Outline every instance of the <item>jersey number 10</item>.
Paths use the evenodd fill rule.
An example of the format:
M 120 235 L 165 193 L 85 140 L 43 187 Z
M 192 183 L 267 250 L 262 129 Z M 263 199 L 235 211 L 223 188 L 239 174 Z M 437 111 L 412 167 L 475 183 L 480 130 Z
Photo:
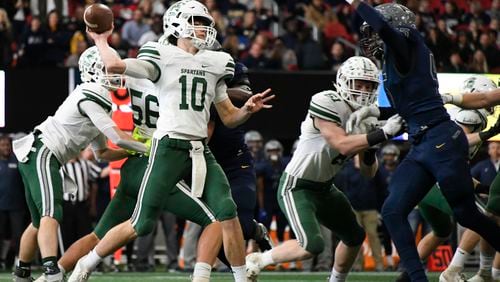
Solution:
M 191 85 L 191 108 L 195 111 L 200 112 L 204 110 L 204 105 L 207 88 L 207 82 L 204 78 L 196 76 L 192 78 Z M 189 105 L 187 101 L 187 77 L 188 76 L 184 75 L 179 78 L 179 82 L 181 85 L 181 102 L 179 105 L 180 110 L 189 110 Z M 198 87 L 201 87 L 201 95 L 200 102 L 198 105 L 196 97 L 198 93 Z

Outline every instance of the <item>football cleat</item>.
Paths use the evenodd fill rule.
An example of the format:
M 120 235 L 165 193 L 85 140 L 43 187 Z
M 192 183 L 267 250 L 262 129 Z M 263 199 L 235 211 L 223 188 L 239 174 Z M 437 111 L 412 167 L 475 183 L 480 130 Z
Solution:
M 466 281 L 471 282 L 494 282 L 491 271 L 480 269 L 473 277 Z
M 439 278 L 439 282 L 462 282 L 467 281 L 466 277 L 461 273 L 462 268 L 461 268 L 450 266 L 445 271 L 440 274 Z
M 88 270 L 83 267 L 82 262 L 87 256 L 87 255 L 79 259 L 71 275 L 68 280 L 68 282 L 87 282 L 92 272 Z
M 249 281 L 253 282 L 258 281 L 258 276 L 262 267 L 262 253 L 252 253 L 246 256 L 246 271 L 247 281 Z
M 256 226 L 255 238 L 254 238 L 259 247 L 261 251 L 266 251 L 271 249 L 274 247 L 274 243 L 270 237 L 267 228 L 261 223 L 256 222 L 258 221 L 253 220 Z

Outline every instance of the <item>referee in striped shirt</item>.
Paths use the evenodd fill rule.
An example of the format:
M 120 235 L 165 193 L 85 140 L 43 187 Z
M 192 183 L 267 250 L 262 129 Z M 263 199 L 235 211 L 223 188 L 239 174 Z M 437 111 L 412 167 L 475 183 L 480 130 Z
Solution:
M 71 160 L 65 164 L 64 168 L 67 174 L 76 184 L 78 188 L 76 194 L 72 195 L 68 193 L 64 193 L 63 198 L 63 221 L 61 225 L 62 237 L 65 250 L 77 240 L 92 231 L 92 218 L 96 216 L 96 206 L 97 180 L 100 176 L 101 168 L 91 161 L 81 157 Z

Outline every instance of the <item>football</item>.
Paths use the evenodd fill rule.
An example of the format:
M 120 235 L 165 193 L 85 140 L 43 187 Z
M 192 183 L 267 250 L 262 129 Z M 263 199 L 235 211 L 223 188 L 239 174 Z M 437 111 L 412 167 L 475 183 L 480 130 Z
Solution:
M 113 20 L 113 14 L 110 8 L 103 4 L 93 4 L 86 8 L 84 15 L 84 21 L 89 30 L 96 33 L 100 34 L 112 28 Z

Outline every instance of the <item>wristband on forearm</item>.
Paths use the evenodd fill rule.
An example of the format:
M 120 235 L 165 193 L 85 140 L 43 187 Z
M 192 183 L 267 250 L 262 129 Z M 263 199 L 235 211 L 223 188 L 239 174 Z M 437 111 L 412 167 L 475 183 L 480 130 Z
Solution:
M 367 141 L 370 147 L 371 146 L 378 144 L 387 140 L 388 139 L 386 135 L 382 129 L 378 129 L 376 130 L 371 132 L 366 135 Z

